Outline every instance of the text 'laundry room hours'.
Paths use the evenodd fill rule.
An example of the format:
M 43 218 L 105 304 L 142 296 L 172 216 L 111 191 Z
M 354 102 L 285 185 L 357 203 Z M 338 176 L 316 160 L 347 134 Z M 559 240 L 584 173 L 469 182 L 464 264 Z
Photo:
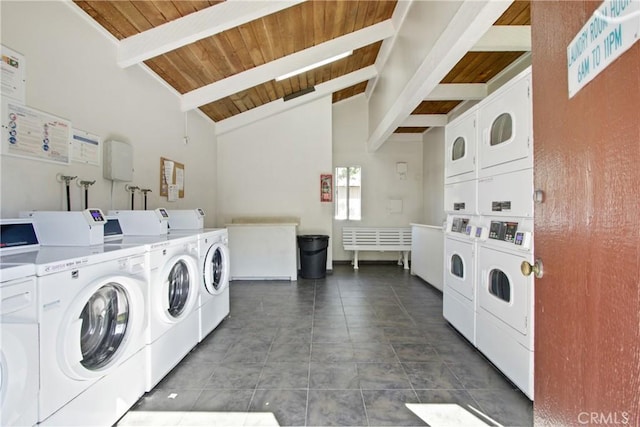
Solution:
M 638 41 L 640 30 L 640 2 L 631 0 L 610 0 L 602 3 L 576 35 L 567 48 L 568 82 L 569 99 L 577 93 L 588 83 L 592 80 L 610 64 Z

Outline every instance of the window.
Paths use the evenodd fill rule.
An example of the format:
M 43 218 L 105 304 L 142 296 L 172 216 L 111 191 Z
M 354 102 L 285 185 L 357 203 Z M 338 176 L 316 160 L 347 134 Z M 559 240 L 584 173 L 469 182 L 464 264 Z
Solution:
M 361 220 L 361 167 L 357 166 L 350 166 L 348 167 L 337 167 L 335 170 L 335 219 L 340 220 Z

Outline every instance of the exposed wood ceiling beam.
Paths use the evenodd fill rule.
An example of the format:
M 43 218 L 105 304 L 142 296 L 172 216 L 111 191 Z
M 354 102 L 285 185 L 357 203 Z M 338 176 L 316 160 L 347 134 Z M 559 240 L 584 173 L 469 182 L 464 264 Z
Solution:
M 423 138 L 423 133 L 392 133 L 389 137 L 386 142 L 396 142 L 400 143 L 405 142 L 422 142 Z
M 295 99 L 285 102 L 281 99 L 260 106 L 216 123 L 216 134 L 220 135 L 251 123 L 271 116 L 325 96 L 330 96 L 334 92 L 341 90 L 372 78 L 377 74 L 376 66 L 372 65 L 315 86 L 315 91 Z
M 377 57 L 375 63 L 376 68 L 379 70 L 383 69 L 387 61 L 394 46 L 397 36 L 397 31 L 392 36 L 384 40 L 381 46 Z M 414 0 L 404 0 L 397 3 L 392 16 L 391 19 L 396 29 L 401 27 L 409 11 L 411 5 Z M 365 92 L 368 99 L 375 88 L 378 81 L 377 76 L 368 82 Z
M 437 85 L 464 55 L 487 31 L 491 27 L 490 22 L 495 22 L 510 5 L 512 1 L 464 0 L 457 10 L 447 26 L 439 36 L 430 50 L 423 58 L 417 69 L 403 85 L 401 92 L 394 99 L 393 103 L 387 107 L 384 116 L 380 118 L 370 134 L 367 144 L 369 151 L 376 151 L 385 143 L 387 139 L 402 122 Z
M 401 124 L 400 127 L 441 127 L 446 125 L 448 121 L 447 115 L 443 114 L 412 114 L 405 119 Z
M 222 3 L 185 16 L 154 28 L 124 39 L 118 45 L 117 61 L 119 66 L 124 68 L 141 62 L 202 39 L 298 4 L 305 0 L 252 1 L 236 0 L 228 0 Z
M 279 76 L 299 69 L 305 66 L 350 50 L 358 49 L 391 36 L 395 31 L 391 19 L 379 23 L 320 44 L 237 74 L 220 81 L 215 82 L 184 94 L 181 99 L 181 111 L 187 111 L 234 94 L 273 79 Z
M 473 84 L 467 83 L 454 84 L 439 84 L 430 92 L 428 96 L 423 99 L 426 101 L 467 100 L 480 100 L 485 98 L 488 94 L 488 85 L 483 83 L 477 83 Z
M 508 51 L 512 52 L 521 51 L 531 51 L 531 26 L 492 26 L 470 50 L 478 52 L 483 51 Z

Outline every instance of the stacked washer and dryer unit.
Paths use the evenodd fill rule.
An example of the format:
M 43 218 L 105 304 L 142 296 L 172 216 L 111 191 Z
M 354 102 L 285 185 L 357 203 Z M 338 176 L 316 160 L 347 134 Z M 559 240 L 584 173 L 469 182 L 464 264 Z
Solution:
M 521 272 L 522 263 L 533 264 L 533 142 L 531 86 L 531 68 L 529 67 L 484 100 L 449 124 L 446 129 L 445 190 L 445 204 L 448 215 L 445 236 L 445 256 L 443 310 L 444 317 L 472 343 L 517 386 L 533 400 L 534 304 L 534 278 Z
M 30 230 L 40 243 L 39 250 L 2 255 L 2 263 L 32 263 L 35 267 L 38 335 L 39 381 L 37 421 L 42 425 L 91 425 L 112 424 L 133 405 L 144 392 L 144 382 L 138 373 L 144 368 L 143 340 L 145 308 L 143 294 L 146 284 L 143 250 L 136 248 L 106 247 L 102 244 L 104 217 L 98 208 L 79 212 L 34 212 L 22 222 L 23 232 Z

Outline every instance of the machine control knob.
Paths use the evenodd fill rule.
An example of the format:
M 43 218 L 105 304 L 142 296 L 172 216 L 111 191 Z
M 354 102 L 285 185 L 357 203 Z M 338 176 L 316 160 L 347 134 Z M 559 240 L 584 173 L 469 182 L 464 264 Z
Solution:
M 539 279 L 543 277 L 543 265 L 541 259 L 536 259 L 533 265 L 526 261 L 521 262 L 521 271 L 524 276 L 529 276 L 533 273 L 535 277 Z

